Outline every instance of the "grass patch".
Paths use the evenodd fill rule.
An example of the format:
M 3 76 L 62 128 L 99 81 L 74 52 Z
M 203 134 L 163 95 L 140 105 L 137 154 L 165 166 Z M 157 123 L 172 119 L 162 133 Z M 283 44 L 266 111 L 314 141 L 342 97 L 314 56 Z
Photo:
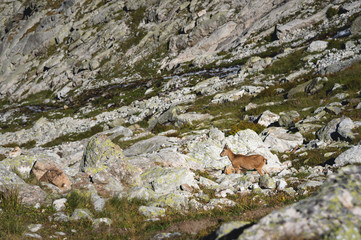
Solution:
M 333 165 L 333 163 L 336 157 L 344 151 L 346 149 L 336 148 L 330 148 L 326 149 L 315 149 L 307 151 L 308 154 L 305 156 L 300 156 L 294 153 L 291 153 L 290 158 L 291 159 L 298 159 L 298 161 L 294 161 L 292 162 L 292 166 L 297 169 L 298 169 L 303 166 L 312 166 L 312 167 L 320 165 L 323 166 L 327 164 L 329 165 Z M 327 157 L 326 158 L 325 153 L 331 153 L 329 152 L 333 152 L 335 153 Z
M 280 74 L 286 74 L 298 69 L 301 67 L 302 63 L 301 59 L 304 55 L 304 49 L 302 49 L 295 52 L 291 53 L 275 62 L 271 65 L 265 68 L 264 73 L 265 74 L 275 74 L 273 75 Z
M 150 135 L 145 136 L 140 138 L 126 141 L 122 141 L 119 139 L 123 137 L 121 136 L 118 137 L 113 139 L 112 142 L 120 146 L 121 149 L 125 149 L 138 142 L 144 140 L 148 139 L 154 136 L 150 134 Z
M 240 121 L 240 122 L 230 127 L 232 128 L 227 132 L 227 135 L 235 135 L 238 131 L 248 129 L 250 129 L 254 131 L 258 134 L 260 134 L 265 128 L 264 126 L 251 122 L 244 121 Z
M 11 148 L 16 148 L 14 147 L 19 146 L 20 148 L 31 149 L 29 148 L 34 148 L 36 145 L 36 141 L 34 140 L 30 140 L 32 141 L 29 141 L 25 143 L 19 145 L 18 143 L 10 143 L 3 145 L 2 146 L 2 147 Z
M 72 212 L 76 209 L 79 208 L 83 208 L 92 209 L 91 199 L 90 192 L 82 192 L 78 190 L 77 190 L 70 192 L 67 196 L 67 198 L 66 207 L 68 211 Z
M 83 139 L 88 138 L 94 135 L 99 132 L 102 132 L 103 130 L 104 129 L 100 126 L 98 125 L 91 128 L 91 129 L 85 132 L 77 133 L 72 133 L 61 136 L 55 139 L 54 140 L 43 145 L 41 146 L 44 147 L 51 147 L 62 144 L 64 142 L 71 142 L 78 141 Z

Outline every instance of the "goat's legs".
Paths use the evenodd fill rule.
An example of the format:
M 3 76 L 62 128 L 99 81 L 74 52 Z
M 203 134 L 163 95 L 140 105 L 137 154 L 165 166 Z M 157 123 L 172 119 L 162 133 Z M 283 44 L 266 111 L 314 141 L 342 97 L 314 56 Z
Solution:
M 263 168 L 263 171 L 268 175 L 270 174 Z
M 263 176 L 262 169 L 256 169 L 257 171 L 260 175 L 261 176 Z

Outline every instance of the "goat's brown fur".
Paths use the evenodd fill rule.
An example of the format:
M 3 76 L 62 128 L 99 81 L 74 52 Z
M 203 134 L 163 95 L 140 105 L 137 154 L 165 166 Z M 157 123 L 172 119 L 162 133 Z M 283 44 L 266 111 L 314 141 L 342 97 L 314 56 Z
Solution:
M 234 154 L 231 150 L 226 143 L 223 150 L 220 155 L 222 157 L 227 155 L 237 173 L 241 173 L 241 169 L 244 170 L 250 170 L 254 169 L 262 176 L 263 176 L 262 167 L 263 169 L 264 164 L 267 164 L 267 159 L 262 156 L 263 155 L 250 155 Z M 267 175 L 268 173 L 264 168 L 263 171 L 264 170 Z

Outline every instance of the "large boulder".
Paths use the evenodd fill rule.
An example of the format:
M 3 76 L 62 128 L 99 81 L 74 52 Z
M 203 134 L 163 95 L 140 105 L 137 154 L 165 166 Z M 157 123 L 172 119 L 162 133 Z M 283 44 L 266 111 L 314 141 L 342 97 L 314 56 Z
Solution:
M 195 174 L 191 171 L 187 169 L 181 168 L 163 168 L 157 167 L 159 168 L 154 168 L 142 174 L 142 178 L 143 182 L 149 184 L 156 194 L 165 194 L 173 192 L 181 189 L 181 185 L 185 184 L 196 189 L 200 189 L 195 178 Z
M 350 29 L 352 35 L 357 35 L 361 33 L 361 16 L 357 17 L 352 23 Z
M 321 140 L 325 142 L 338 141 L 350 141 L 355 138 L 354 137 L 352 130 L 355 126 L 355 125 L 351 119 L 347 117 L 340 117 L 342 118 L 337 118 L 332 120 L 325 126 L 316 132 L 316 136 Z
M 18 194 L 19 200 L 21 203 L 30 206 L 34 206 L 39 203 L 42 204 L 46 202 L 47 195 L 45 191 L 44 191 L 38 186 L 30 185 L 26 183 L 18 176 L 14 173 L 0 166 L 0 192 L 6 195 L 11 194 Z
M 271 128 L 265 129 L 261 134 L 263 137 L 264 144 L 272 150 L 279 152 L 283 152 L 292 150 L 294 148 L 303 144 L 303 137 L 300 132 L 292 133 L 288 132 L 286 129 L 278 127 L 273 127 Z
M 257 122 L 259 124 L 263 126 L 267 127 L 272 124 L 277 122 L 279 120 L 280 116 L 268 110 L 267 110 L 264 112 L 258 117 Z
M 136 143 L 131 146 L 124 151 L 125 156 L 129 157 L 131 156 L 135 156 L 148 153 L 152 153 L 156 152 L 162 148 L 174 146 L 178 142 L 178 138 L 171 138 L 163 136 L 156 136 L 149 139 L 143 140 Z
M 328 45 L 328 42 L 327 41 L 323 41 L 319 40 L 317 41 L 313 41 L 310 45 L 307 50 L 310 52 L 318 52 L 322 51 L 326 49 Z
M 339 167 L 344 166 L 350 164 L 361 164 L 361 145 L 356 145 L 358 146 L 354 146 L 346 151 L 340 154 L 335 160 L 335 166 Z
M 106 184 L 116 185 L 116 181 L 119 185 L 123 185 L 130 186 L 138 184 L 140 181 L 140 170 L 128 163 L 128 162 L 123 152 L 119 146 L 115 144 L 109 139 L 104 135 L 99 134 L 91 138 L 84 152 L 83 158 L 80 165 L 80 171 L 88 174 L 93 180 L 93 181 L 98 180 L 100 184 Z
M 256 224 L 252 225 L 233 238 L 244 239 L 250 240 L 257 239 L 280 239 L 278 238 L 292 239 L 360 239 L 361 235 L 360 231 L 361 225 L 361 196 L 358 191 L 361 187 L 361 166 L 350 166 L 339 170 L 337 174 L 331 175 L 321 188 L 317 194 L 285 208 L 275 211 L 263 218 Z

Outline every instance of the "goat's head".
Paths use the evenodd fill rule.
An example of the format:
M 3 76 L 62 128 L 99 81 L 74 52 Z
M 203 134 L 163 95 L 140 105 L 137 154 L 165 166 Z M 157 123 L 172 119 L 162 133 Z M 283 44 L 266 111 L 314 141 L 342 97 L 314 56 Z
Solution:
M 226 143 L 221 153 L 220 154 L 221 157 L 227 156 L 230 149 L 229 148 L 227 144 Z

